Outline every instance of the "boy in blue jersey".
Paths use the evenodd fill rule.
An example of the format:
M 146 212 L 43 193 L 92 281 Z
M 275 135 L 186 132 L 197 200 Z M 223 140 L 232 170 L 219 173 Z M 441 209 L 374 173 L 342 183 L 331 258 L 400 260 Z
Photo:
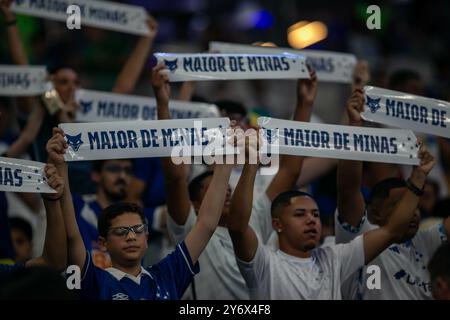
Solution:
M 195 274 L 199 272 L 198 259 L 218 225 L 224 203 L 232 165 L 217 165 L 210 184 L 200 208 L 197 222 L 185 239 L 176 248 L 174 252 L 152 267 L 145 268 L 140 264 L 147 248 L 148 228 L 142 211 L 137 205 L 129 203 L 118 203 L 103 210 L 98 223 L 100 246 L 108 251 L 111 257 L 112 267 L 104 270 L 94 266 L 90 254 L 86 251 L 76 223 L 69 185 L 66 183 L 62 199 L 62 203 L 68 240 L 68 254 L 69 264 L 76 264 L 82 269 L 81 297 L 87 299 L 122 300 L 137 299 L 169 300 L 180 299 Z M 46 145 L 50 162 L 54 163 L 65 180 L 68 180 L 67 167 L 63 157 L 68 144 L 64 139 L 64 132 L 58 128 L 53 128 L 53 136 Z

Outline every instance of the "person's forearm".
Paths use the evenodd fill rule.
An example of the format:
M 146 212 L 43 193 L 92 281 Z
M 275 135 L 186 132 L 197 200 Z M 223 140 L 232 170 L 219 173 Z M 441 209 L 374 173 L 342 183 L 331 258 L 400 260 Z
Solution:
M 147 37 L 141 37 L 132 53 L 125 64 L 120 73 L 117 79 L 114 87 L 112 92 L 119 93 L 128 94 L 133 91 L 141 73 L 146 61 L 146 59 L 151 49 L 152 39 Z
M 337 188 L 339 195 L 343 196 L 347 194 L 352 194 L 359 193 L 362 183 L 362 178 L 363 166 L 362 161 L 338 160 L 337 175 Z
M 46 211 L 47 226 L 44 247 L 44 253 L 43 257 L 46 263 L 47 264 L 59 270 L 63 270 L 67 265 L 67 242 L 66 235 L 60 202 L 59 200 L 50 200 L 44 199 L 44 204 Z
M 67 163 L 62 165 L 57 165 L 57 169 L 59 173 L 63 178 L 65 182 L 65 186 L 63 194 L 61 200 L 61 205 L 63 212 L 64 223 L 66 230 L 67 235 L 68 257 L 68 262 L 70 265 L 74 264 L 80 266 L 81 269 L 84 265 L 85 253 L 85 248 L 78 226 L 75 215 L 75 211 L 70 190 Z
M 247 228 L 252 210 L 254 185 L 258 167 L 257 165 L 246 164 L 243 169 L 242 173 L 232 197 L 228 222 L 228 230 L 235 232 L 243 232 Z
M 387 228 L 393 237 L 397 237 L 402 234 L 408 229 L 408 225 L 411 220 L 418 205 L 420 197 L 408 189 L 407 189 L 403 195 L 401 199 L 397 205 L 388 221 Z M 409 181 L 415 186 L 420 189 L 423 189 L 426 179 L 426 175 L 418 170 L 413 169 Z
M 159 101 L 157 96 L 156 95 L 157 103 L 157 112 L 158 120 L 166 120 L 171 119 L 169 110 L 169 106 L 168 103 L 164 103 Z
M 8 40 L 9 49 L 13 63 L 19 65 L 28 65 L 28 60 L 21 38 L 16 24 L 13 24 L 6 27 L 7 38 Z M 5 15 L 5 19 L 6 23 L 14 21 L 16 18 L 14 14 L 11 12 Z
M 298 98 L 298 99 L 294 113 L 293 119 L 294 121 L 298 121 L 309 122 L 311 117 L 312 111 L 312 104 L 302 100 L 303 99 Z

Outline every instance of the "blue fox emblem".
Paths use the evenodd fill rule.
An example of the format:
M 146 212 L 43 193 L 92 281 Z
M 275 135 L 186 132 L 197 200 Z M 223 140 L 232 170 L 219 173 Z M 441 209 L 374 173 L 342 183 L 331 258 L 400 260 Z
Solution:
M 92 103 L 94 102 L 90 101 L 84 101 L 80 100 L 80 104 L 82 113 L 85 114 L 86 114 L 91 111 L 92 107 Z
M 83 142 L 81 139 L 81 132 L 80 134 L 73 136 L 66 134 L 65 137 L 66 135 L 68 145 L 76 152 L 77 152 L 79 148 L 83 143 Z
M 404 277 L 405 275 L 406 277 L 406 273 L 402 268 L 401 270 L 394 274 L 394 277 L 398 280 Z
M 371 111 L 371 113 L 376 113 L 377 110 L 381 108 L 379 104 L 381 99 L 381 98 L 376 99 L 372 98 L 367 95 L 366 96 L 366 104 L 369 108 Z
M 176 59 L 172 61 L 171 61 L 164 59 L 165 64 L 166 66 L 169 70 L 169 71 L 173 73 L 177 68 L 177 59 Z

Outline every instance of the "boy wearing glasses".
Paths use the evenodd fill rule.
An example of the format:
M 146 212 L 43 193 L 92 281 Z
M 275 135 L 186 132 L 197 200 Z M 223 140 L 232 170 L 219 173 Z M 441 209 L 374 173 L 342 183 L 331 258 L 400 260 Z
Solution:
M 98 268 L 93 264 L 91 256 L 86 250 L 76 222 L 69 184 L 67 182 L 61 200 L 67 236 L 69 265 L 78 265 L 82 271 L 81 292 L 81 297 L 85 299 L 124 300 L 134 299 L 171 300 L 180 299 L 195 274 L 199 272 L 198 259 L 218 225 L 224 203 L 230 174 L 232 169 L 231 165 L 217 165 L 205 196 L 200 208 L 197 221 L 185 239 L 178 245 L 174 251 L 156 265 L 146 268 L 140 264 L 147 248 L 147 241 L 148 235 L 146 221 L 141 209 L 136 205 L 122 202 L 111 205 L 103 210 L 98 220 L 99 240 L 100 246 L 108 251 L 111 257 L 112 267 L 105 269 Z M 64 154 L 68 144 L 64 139 L 64 132 L 58 128 L 53 128 L 53 136 L 47 143 L 48 161 L 55 164 L 61 176 L 68 182 L 67 166 L 64 160 Z
M 99 217 L 103 209 L 115 203 L 125 200 L 128 195 L 128 189 L 130 184 L 132 172 L 132 161 L 125 159 L 118 160 L 106 160 L 94 161 L 92 169 L 91 177 L 97 186 L 95 195 L 74 196 L 73 201 L 77 221 L 86 249 L 91 252 L 94 264 L 102 268 L 111 267 L 111 262 L 109 256 L 100 250 L 98 241 L 99 237 L 99 233 L 97 227 Z

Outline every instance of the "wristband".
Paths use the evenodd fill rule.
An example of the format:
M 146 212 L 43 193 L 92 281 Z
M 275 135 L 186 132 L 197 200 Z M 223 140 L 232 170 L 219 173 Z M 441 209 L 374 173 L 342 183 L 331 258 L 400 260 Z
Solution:
M 62 197 L 62 196 L 56 199 L 46 197 L 46 196 L 41 195 L 44 200 L 47 201 L 59 201 Z
M 406 182 L 406 185 L 409 190 L 417 196 L 419 197 L 423 195 L 424 194 L 424 190 L 419 188 L 411 182 L 409 178 L 408 178 Z

